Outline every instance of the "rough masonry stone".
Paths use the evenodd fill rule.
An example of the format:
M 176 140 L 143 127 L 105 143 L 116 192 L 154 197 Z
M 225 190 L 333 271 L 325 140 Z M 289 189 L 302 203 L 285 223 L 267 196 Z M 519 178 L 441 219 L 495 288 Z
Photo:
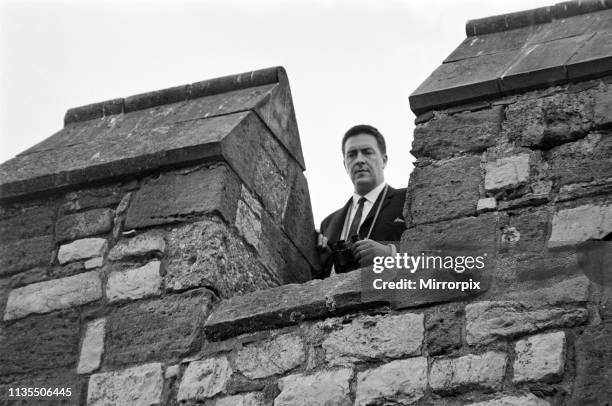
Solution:
M 376 316 L 365 316 L 354 319 L 350 324 L 342 325 L 339 330 L 331 332 L 322 344 L 327 362 L 332 365 L 351 365 L 356 362 L 384 357 L 397 358 L 408 355 L 415 355 L 420 354 L 420 349 L 423 342 L 424 332 L 424 318 L 422 314 L 405 313 L 398 315 Z M 326 321 L 320 326 L 329 325 L 330 321 Z
M 218 357 L 216 358 L 211 358 L 200 361 L 194 361 L 190 362 L 184 374 L 179 387 L 177 397 L 177 401 L 194 400 L 204 400 L 212 397 L 220 393 L 224 393 L 226 389 L 233 372 L 227 357 Z
M 479 198 L 480 170 L 480 156 L 465 156 L 431 163 L 425 166 L 417 165 L 410 176 L 405 207 L 403 213 L 408 225 L 425 223 L 466 216 L 475 215 L 477 202 Z
M 200 327 L 204 322 L 210 310 L 213 298 L 212 294 L 204 289 L 197 289 L 179 294 L 173 294 L 160 298 L 140 300 L 132 302 L 115 309 L 107 318 L 105 342 L 104 366 L 117 367 L 146 362 L 164 361 L 175 362 L 199 349 L 201 341 Z
M 565 360 L 565 332 L 554 332 L 552 333 L 535 335 L 518 341 L 515 345 L 516 358 L 514 364 L 514 369 L 513 382 L 519 382 L 546 380 L 559 378 L 563 375 Z
M 163 253 L 165 250 L 165 242 L 163 236 L 157 231 L 150 231 L 140 234 L 139 234 L 132 238 L 124 239 L 119 240 L 117 244 L 110 250 L 108 257 L 111 261 L 116 261 L 131 257 L 144 256 L 154 254 Z
M 495 198 L 491 197 L 487 198 L 482 198 L 478 200 L 477 205 L 477 212 L 482 212 L 487 211 L 496 210 L 497 206 L 497 203 Z
M 63 368 L 74 368 L 78 360 L 79 332 L 79 316 L 76 311 L 71 310 L 36 316 L 32 316 L 2 327 L 0 334 L 2 349 L 0 353 L 0 375 L 25 374 L 31 377 L 35 375 L 35 371 Z
M 44 235 L 46 236 L 35 237 L 24 239 L 9 243 L 0 242 L 0 276 L 10 275 L 11 274 L 38 266 L 47 266 L 53 261 L 53 254 L 54 244 L 52 235 Z
M 214 406 L 264 406 L 264 397 L 262 393 L 258 392 L 249 392 L 251 393 L 242 394 L 220 398 L 215 401 Z
M 61 242 L 94 235 L 107 233 L 112 229 L 113 223 L 113 211 L 109 209 L 96 209 L 88 211 L 76 213 L 61 217 L 57 220 L 55 228 L 55 233 L 57 241 Z
M 560 185 L 567 185 L 580 182 L 600 181 L 604 179 L 612 177 L 612 166 L 609 161 L 612 154 L 612 134 L 608 132 L 592 133 L 583 139 L 570 143 L 564 144 L 552 149 L 548 152 L 547 157 L 550 167 L 548 176 Z
M 600 239 L 608 234 L 612 233 L 612 204 L 603 205 L 588 204 L 573 208 L 561 210 L 554 215 L 552 222 L 552 229 L 550 238 L 547 245 L 551 248 L 572 245 L 591 239 Z
M 423 357 L 417 357 L 404 360 L 393 361 L 377 368 L 358 373 L 355 405 L 363 406 L 378 402 L 390 401 L 397 402 L 401 404 L 410 404 L 418 400 L 423 396 L 427 386 L 427 359 Z
M 256 248 L 259 245 L 262 228 L 261 218 L 263 209 L 261 205 L 242 184 L 241 191 L 241 199 L 238 203 L 237 208 L 235 224 L 239 232 L 249 244 Z
M 499 397 L 485 401 L 481 402 L 472 403 L 467 406 L 550 406 L 550 403 L 530 393 L 522 395 L 516 396 L 505 396 Z
M 152 261 L 141 267 L 122 271 L 114 271 L 109 274 L 106 290 L 106 295 L 110 302 L 128 299 L 132 300 L 150 296 L 159 295 L 161 292 L 162 278 L 160 273 L 161 269 L 161 261 Z
M 300 337 L 292 334 L 286 334 L 260 344 L 250 345 L 239 351 L 233 361 L 236 369 L 249 378 L 254 379 L 263 378 L 277 374 L 281 374 L 294 368 L 303 363 L 306 357 L 304 345 Z
M 106 252 L 108 245 L 107 240 L 103 238 L 84 238 L 61 246 L 58 253 L 58 260 L 60 264 L 65 264 L 69 262 L 103 256 Z
M 102 257 L 96 257 L 88 260 L 84 262 L 83 267 L 87 270 L 98 268 L 102 266 L 104 262 L 104 258 Z
M 328 405 L 347 406 L 351 405 L 349 384 L 353 373 L 351 369 L 346 368 L 337 370 L 323 371 L 310 375 L 297 374 L 288 376 L 280 379 L 278 385 L 281 392 L 276 398 L 274 402 L 274 406 L 301 406 Z
M 108 405 L 121 406 L 151 406 L 161 404 L 162 400 L 163 380 L 162 364 L 158 363 L 152 363 L 138 366 L 124 370 L 104 373 L 95 374 L 90 377 L 88 388 L 87 403 L 88 406 L 104 406 Z
M 470 112 L 463 112 L 451 115 L 443 114 L 438 114 L 431 120 L 421 125 L 417 125 L 414 131 L 414 139 L 411 152 L 416 158 L 427 157 L 438 159 L 443 159 L 468 152 L 474 153 L 483 151 L 497 142 L 502 118 L 502 110 L 501 105 L 493 108 Z
M 516 186 L 528 182 L 530 170 L 530 155 L 526 153 L 513 156 L 500 158 L 494 161 L 485 163 L 485 189 L 488 191 L 499 190 L 507 187 Z
M 5 311 L 4 320 L 10 320 L 24 317 L 33 313 L 46 313 L 55 310 L 64 309 L 77 306 L 97 300 L 102 297 L 102 290 L 100 277 L 96 271 L 89 272 L 69 277 L 36 283 L 12 290 L 9 296 Z
M 604 404 L 612 398 L 612 386 L 608 383 L 612 381 L 612 370 L 609 365 L 612 365 L 612 340 L 609 339 L 612 335 L 612 323 L 607 322 L 596 326 L 589 326 L 582 332 L 578 336 L 574 344 L 576 365 L 574 384 L 569 404 Z
M 471 354 L 457 358 L 451 359 L 437 359 L 433 361 L 429 377 L 429 384 L 434 391 L 443 392 L 449 392 L 464 387 L 476 386 L 489 389 L 500 389 L 501 387 L 506 368 L 507 356 L 503 353 L 493 351 L 478 355 Z
M 104 340 L 106 320 L 107 319 L 101 318 L 88 323 L 84 338 L 81 347 L 79 362 L 77 368 L 77 373 L 82 374 L 91 373 L 100 367 L 101 359 L 104 349 Z

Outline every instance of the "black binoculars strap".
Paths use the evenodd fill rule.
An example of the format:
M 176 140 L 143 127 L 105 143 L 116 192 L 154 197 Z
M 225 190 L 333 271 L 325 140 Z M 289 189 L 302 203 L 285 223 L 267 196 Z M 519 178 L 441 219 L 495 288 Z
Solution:
M 367 235 L 365 239 L 369 239 L 377 220 L 380 211 L 386 196 L 388 185 L 385 185 L 383 192 L 382 197 L 379 202 L 379 206 L 377 208 L 371 225 Z

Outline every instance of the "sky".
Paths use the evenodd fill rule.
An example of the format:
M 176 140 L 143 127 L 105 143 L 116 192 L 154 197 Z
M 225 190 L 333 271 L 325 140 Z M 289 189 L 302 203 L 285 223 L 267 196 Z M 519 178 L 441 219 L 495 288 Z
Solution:
M 288 73 L 306 166 L 315 224 L 345 203 L 352 193 L 352 186 L 343 166 L 339 140 L 352 125 L 365 123 L 377 127 L 386 138 L 389 160 L 385 171 L 386 181 L 395 188 L 407 187 L 414 158 L 409 154 L 415 117 L 409 108 L 408 97 L 465 37 L 465 24 L 468 20 L 555 4 L 549 0 L 427 0 L 333 0 L 103 1 L 21 1 L 0 0 L 0 163 L 61 130 L 66 109 L 95 102 L 282 64 Z

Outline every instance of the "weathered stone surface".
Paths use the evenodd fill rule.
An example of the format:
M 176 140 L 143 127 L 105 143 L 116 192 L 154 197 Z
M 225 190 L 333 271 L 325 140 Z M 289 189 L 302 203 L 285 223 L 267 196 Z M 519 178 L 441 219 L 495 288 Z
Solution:
M 79 321 L 78 314 L 72 312 L 58 312 L 48 315 L 30 317 L 5 327 L 0 332 L 0 340 L 2 347 L 0 354 L 0 375 L 23 374 L 29 374 L 33 375 L 33 371 L 66 367 L 74 368 L 77 361 L 79 341 Z
M 425 343 L 429 355 L 437 355 L 461 347 L 461 341 L 464 313 L 463 309 L 459 308 L 455 305 L 448 305 L 431 310 L 425 315 Z
M 279 380 L 279 386 L 281 393 L 276 398 L 274 402 L 274 406 L 284 406 L 331 405 L 346 406 L 351 405 L 349 383 L 353 373 L 351 369 L 341 369 L 337 370 L 324 371 L 309 375 L 297 374 L 288 376 Z
M 137 187 L 137 182 L 134 180 L 123 183 L 115 184 L 111 185 L 73 191 L 66 193 L 64 202 L 61 208 L 61 213 L 70 213 L 87 209 L 112 207 L 118 204 L 127 193 Z
M 567 93 L 563 92 L 540 98 L 529 98 L 529 94 L 523 99 L 507 107 L 505 114 L 506 118 L 502 124 L 502 135 L 508 136 L 511 141 L 516 141 L 519 145 L 529 147 L 549 147 L 575 140 L 583 136 L 592 127 L 593 105 L 591 95 L 586 91 L 577 93 Z
M 476 215 L 476 207 L 479 196 L 480 172 L 480 156 L 467 156 L 433 163 L 426 166 L 416 166 L 410 176 L 406 201 L 403 213 L 408 225 L 425 223 L 464 216 Z
M 134 367 L 120 371 L 101 373 L 92 375 L 89 381 L 87 400 L 87 406 L 93 406 L 111 405 L 120 406 L 150 406 L 161 404 L 162 400 L 163 381 L 162 364 L 156 363 L 151 363 Z
M 575 379 L 571 397 L 569 403 L 574 404 L 597 405 L 607 403 L 612 397 L 612 386 L 608 383 L 612 381 L 612 370 L 609 365 L 612 365 L 612 340 L 609 339 L 612 335 L 612 324 L 607 323 L 597 326 L 591 326 L 585 329 L 577 338 L 575 342 L 576 356 L 575 354 L 576 364 Z
M 54 247 L 53 238 L 50 234 L 45 236 L 34 237 L 5 244 L 0 244 L 0 276 L 9 275 L 19 271 L 39 266 L 48 266 L 52 261 L 52 254 Z
M 612 177 L 612 165 L 609 160 L 612 155 L 612 133 L 591 133 L 585 138 L 575 142 L 564 144 L 550 150 L 546 156 L 550 166 L 549 175 L 559 185 L 567 185 L 582 182 L 600 181 L 604 179 Z
M 196 215 L 205 215 L 217 212 L 221 214 L 226 221 L 233 223 L 240 191 L 240 183 L 229 167 L 222 165 L 194 168 L 190 170 L 179 170 L 162 174 L 159 178 L 149 178 L 135 194 L 128 210 L 125 227 L 130 229 L 170 223 L 187 219 Z
M 502 108 L 498 107 L 471 112 L 464 112 L 452 115 L 438 114 L 431 120 L 416 127 L 414 131 L 414 139 L 411 152 L 417 158 L 427 157 L 435 159 L 443 159 L 468 152 L 473 153 L 481 152 L 497 143 L 502 117 Z
M 290 334 L 286 334 L 260 344 L 250 345 L 239 351 L 233 359 L 233 364 L 237 370 L 249 378 L 254 379 L 263 378 L 277 374 L 281 374 L 298 366 L 304 362 L 306 357 L 304 345 L 300 337 Z
M 427 359 L 422 357 L 418 357 L 409 359 L 393 361 L 378 368 L 358 373 L 355 405 L 367 405 L 373 402 L 389 401 L 398 402 L 402 404 L 409 404 L 418 400 L 423 396 L 427 386 Z
M 163 253 L 165 249 L 165 242 L 163 236 L 159 231 L 149 231 L 128 239 L 121 239 L 110 251 L 108 257 L 110 260 L 117 261 L 125 258 L 150 255 Z
M 469 344 L 486 344 L 498 338 L 505 338 L 538 331 L 548 328 L 559 327 L 570 327 L 584 323 L 588 318 L 588 311 L 584 309 L 572 309 L 558 308 L 535 310 L 524 310 L 521 305 L 513 301 L 499 302 L 490 302 L 486 301 L 471 304 L 466 307 L 466 324 L 467 334 L 466 339 Z
M 97 258 L 92 258 L 84 262 L 83 267 L 87 270 L 98 268 L 102 266 L 104 262 L 104 261 L 103 257 L 95 257 Z
M 214 218 L 173 228 L 167 235 L 166 264 L 166 274 L 164 278 L 167 289 L 178 291 L 201 286 L 213 286 L 223 298 L 273 286 L 278 284 L 247 247 L 221 220 Z
M 219 357 L 217 358 L 211 358 L 200 361 L 194 361 L 190 362 L 184 374 L 178 390 L 177 401 L 192 400 L 205 400 L 225 391 L 233 372 L 227 357 Z
M 485 166 L 485 189 L 488 191 L 498 190 L 508 187 L 515 187 L 521 184 L 528 182 L 529 178 L 530 160 L 530 155 L 525 153 L 512 156 L 500 158 L 492 162 L 487 162 Z
M 500 228 L 501 232 L 500 245 L 500 250 L 506 252 L 513 252 L 520 253 L 533 252 L 542 253 L 546 247 L 546 238 L 548 233 L 551 216 L 550 209 L 546 207 L 527 208 L 510 212 L 508 216 L 500 217 Z
M 60 242 L 109 232 L 112 228 L 113 224 L 113 211 L 109 209 L 96 209 L 88 211 L 71 214 L 59 218 L 56 223 L 55 230 L 56 240 Z
M 505 396 L 499 397 L 485 401 L 481 402 L 472 403 L 467 406 L 550 406 L 550 403 L 542 399 L 541 399 L 530 393 L 526 394 L 517 396 Z
M 608 125 L 612 123 L 612 86 L 608 86 L 604 89 L 597 89 L 601 91 L 595 92 L 594 99 L 594 119 L 595 125 L 599 126 L 603 126 Z M 607 35 L 608 40 L 612 39 L 610 35 Z
M 108 245 L 106 239 L 100 238 L 84 238 L 61 246 L 58 253 L 58 260 L 60 264 L 65 264 L 69 262 L 103 256 L 106 252 Z
M 106 320 L 107 319 L 101 318 L 88 323 L 83 341 L 81 347 L 79 362 L 77 368 L 77 373 L 82 374 L 91 373 L 100 367 L 101 359 L 104 349 L 104 340 Z
M 25 207 L 18 209 L 9 217 L 0 220 L 0 241 L 2 245 L 28 238 L 53 234 L 53 228 L 56 210 L 55 205 L 49 202 L 48 204 Z
M 479 213 L 487 211 L 496 210 L 497 206 L 497 203 L 495 198 L 491 197 L 487 198 L 482 198 L 478 200 L 477 205 L 477 212 Z
M 552 229 L 550 238 L 548 242 L 549 247 L 558 247 L 576 244 L 591 239 L 600 239 L 608 234 L 612 233 L 612 205 L 603 205 L 587 204 L 573 208 L 561 210 L 554 215 L 552 222 Z
M 10 320 L 24 317 L 33 313 L 46 313 L 54 310 L 63 309 L 84 304 L 100 299 L 102 295 L 101 281 L 97 272 L 93 271 L 65 278 L 36 283 L 12 290 L 9 296 L 4 317 L 4 320 Z
M 173 361 L 198 349 L 200 344 L 200 337 L 199 326 L 203 324 L 209 312 L 212 299 L 211 293 L 203 289 L 188 292 L 181 294 L 170 295 L 160 299 L 133 302 L 117 309 L 107 317 L 104 364 L 113 367 L 138 363 L 164 360 Z
M 350 365 L 356 362 L 382 358 L 397 358 L 408 355 L 419 355 L 424 336 L 423 315 L 407 313 L 401 315 L 375 316 L 365 316 L 354 319 L 351 324 L 341 325 L 340 329 L 329 334 L 322 344 L 327 362 L 332 365 Z M 330 323 L 325 322 L 323 326 Z
M 471 354 L 457 358 L 451 359 L 437 359 L 433 361 L 429 377 L 429 382 L 432 389 L 439 392 L 449 392 L 464 387 L 478 387 L 490 389 L 500 389 L 501 387 L 506 368 L 506 364 L 507 358 L 506 354 L 497 352 L 488 352 L 478 355 Z
M 263 207 L 242 184 L 241 189 L 241 198 L 237 206 L 235 225 L 239 232 L 249 244 L 256 248 L 259 245 L 262 229 L 261 219 Z
M 587 303 L 589 296 L 589 279 L 583 275 L 581 275 L 554 283 L 553 285 L 536 289 L 532 289 L 531 284 L 526 284 L 524 289 L 517 284 L 516 291 L 505 294 L 502 299 L 514 300 L 516 304 L 521 304 L 525 307 L 535 309 L 550 306 L 556 306 L 568 304 Z
M 133 300 L 149 296 L 159 295 L 161 292 L 162 278 L 160 273 L 161 269 L 161 261 L 153 261 L 141 267 L 122 271 L 114 271 L 109 275 L 106 290 L 106 296 L 110 302 L 129 299 Z
M 250 393 L 242 394 L 220 398 L 215 401 L 214 406 L 264 406 L 264 397 L 262 393 L 256 392 L 252 392 Z
M 517 382 L 534 381 L 556 379 L 560 378 L 564 371 L 565 359 L 565 332 L 555 332 L 553 333 L 543 334 L 532 336 L 522 340 L 517 341 L 515 345 L 516 358 L 514 364 L 514 370 L 513 381 Z

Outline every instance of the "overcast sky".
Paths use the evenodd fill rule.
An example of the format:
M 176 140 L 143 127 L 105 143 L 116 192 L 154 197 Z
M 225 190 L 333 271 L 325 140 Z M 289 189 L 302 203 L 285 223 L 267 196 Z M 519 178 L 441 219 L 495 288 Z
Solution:
M 332 1 L 321 0 L 211 1 L 0 1 L 0 163 L 7 160 L 62 128 L 63 115 L 68 108 L 105 100 L 281 64 L 288 72 L 305 159 L 316 225 L 328 214 L 343 205 L 352 192 L 352 185 L 343 168 L 339 142 L 343 133 L 353 124 L 366 123 L 376 126 L 387 138 L 389 162 L 386 171 L 386 181 L 396 188 L 406 187 L 413 160 L 410 154 L 414 116 L 409 108 L 408 96 L 465 37 L 466 20 L 554 4 L 553 1 L 531 0 L 416 1 L 412 0 Z

